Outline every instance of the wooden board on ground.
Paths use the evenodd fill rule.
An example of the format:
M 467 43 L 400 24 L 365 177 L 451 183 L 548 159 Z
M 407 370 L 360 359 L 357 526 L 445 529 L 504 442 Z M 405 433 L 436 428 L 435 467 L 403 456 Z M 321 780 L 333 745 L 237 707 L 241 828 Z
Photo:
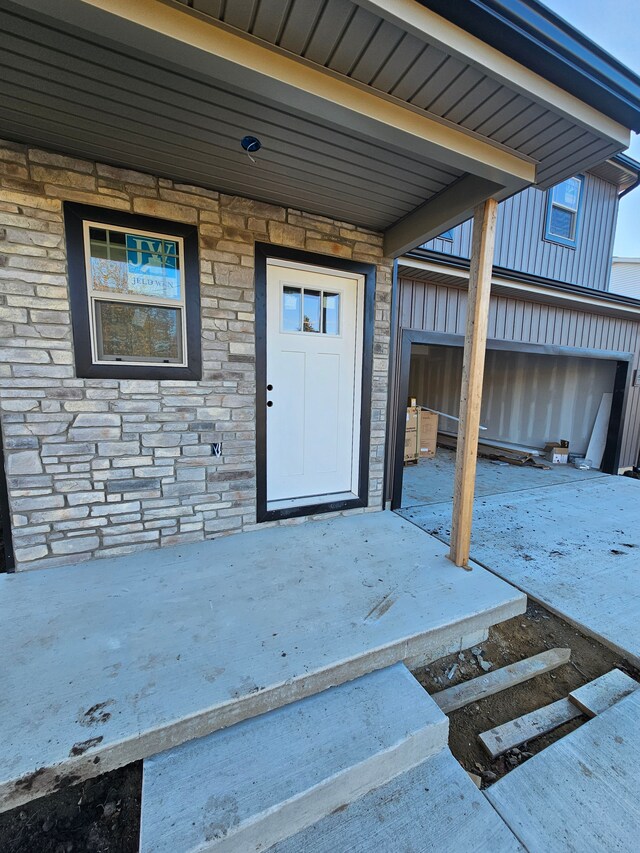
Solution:
M 480 741 L 493 760 L 503 753 L 526 742 L 549 732 L 561 725 L 573 719 L 582 715 L 582 711 L 567 699 L 562 699 L 544 707 L 482 733 L 478 736 Z
M 432 695 L 433 699 L 445 713 L 449 713 L 471 703 L 523 682 L 538 675 L 548 672 L 568 662 L 572 651 L 568 648 L 554 648 L 547 651 L 488 673 L 482 676 L 446 689 Z
M 543 462 L 539 456 L 536 456 L 531 452 L 488 442 L 480 441 L 478 445 L 478 456 L 485 458 L 519 466 L 523 466 L 534 467 L 545 470 L 549 470 L 551 466 Z M 457 450 L 457 441 L 455 436 L 451 436 L 440 434 L 438 436 L 438 444 L 453 450 Z
M 590 717 L 594 717 L 639 688 L 640 684 L 618 668 L 613 670 L 573 691 L 569 695 L 569 699 L 584 713 Z

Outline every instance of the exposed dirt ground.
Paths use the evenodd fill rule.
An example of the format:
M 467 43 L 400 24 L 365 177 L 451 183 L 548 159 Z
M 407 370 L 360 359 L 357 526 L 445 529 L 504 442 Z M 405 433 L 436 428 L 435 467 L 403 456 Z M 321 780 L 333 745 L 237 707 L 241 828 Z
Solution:
M 616 653 L 583 634 L 539 605 L 531 602 L 525 614 L 491 628 L 488 640 L 478 646 L 482 651 L 482 659 L 492 663 L 495 669 L 555 647 L 570 647 L 571 661 L 559 668 L 460 709 L 450 714 L 450 749 L 464 768 L 481 776 L 486 787 L 537 752 L 584 723 L 587 718 L 581 717 L 492 761 L 479 742 L 477 734 L 558 700 L 567 697 L 570 691 L 617 667 L 640 681 L 640 674 Z M 431 694 L 484 674 L 476 656 L 468 651 L 447 656 L 414 673 L 422 685 Z M 450 680 L 448 675 L 457 663 L 457 667 Z
M 137 853 L 139 840 L 142 764 L 139 762 L 61 791 L 55 794 L 32 801 L 24 806 L 0 815 L 0 852 L 5 853 Z

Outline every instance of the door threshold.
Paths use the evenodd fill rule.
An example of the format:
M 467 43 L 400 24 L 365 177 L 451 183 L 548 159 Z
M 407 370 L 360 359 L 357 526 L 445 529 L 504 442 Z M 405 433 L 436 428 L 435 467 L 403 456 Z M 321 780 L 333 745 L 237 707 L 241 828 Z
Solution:
M 316 495 L 287 499 L 276 500 L 267 502 L 267 512 L 274 511 L 329 504 L 333 504 L 345 501 L 350 501 L 360 497 L 349 490 L 344 492 Z

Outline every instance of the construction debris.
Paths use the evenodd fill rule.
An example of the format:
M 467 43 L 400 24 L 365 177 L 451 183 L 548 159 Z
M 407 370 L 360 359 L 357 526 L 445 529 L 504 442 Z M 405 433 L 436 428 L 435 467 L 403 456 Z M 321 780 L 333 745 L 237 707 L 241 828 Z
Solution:
M 492 443 L 488 441 L 481 441 L 478 445 L 478 456 L 492 460 L 512 465 L 533 467 L 545 470 L 550 470 L 550 465 L 542 462 L 540 456 L 533 451 L 521 450 Z M 456 450 L 457 446 L 457 437 L 438 433 L 438 445 L 451 449 Z
M 551 731 L 563 724 L 584 714 L 593 717 L 603 712 L 640 687 L 639 683 L 618 669 L 614 669 L 604 675 L 571 692 L 568 699 L 562 699 L 489 730 L 479 734 L 479 740 L 493 759 L 508 751 L 519 754 L 518 746 Z
M 496 670 L 487 674 L 436 693 L 432 697 L 444 713 L 449 713 L 470 703 L 474 702 L 556 668 L 569 661 L 571 652 L 570 648 L 555 648 Z

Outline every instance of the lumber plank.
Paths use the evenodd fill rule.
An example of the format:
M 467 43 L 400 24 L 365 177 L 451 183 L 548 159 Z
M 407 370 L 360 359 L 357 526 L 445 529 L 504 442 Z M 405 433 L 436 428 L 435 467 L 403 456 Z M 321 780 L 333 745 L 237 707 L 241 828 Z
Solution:
M 444 713 L 449 713 L 471 703 L 516 685 L 541 674 L 551 671 L 569 661 L 571 650 L 567 648 L 554 648 L 544 652 L 493 671 L 466 682 L 450 687 L 431 696 Z
M 582 715 L 582 711 L 575 705 L 567 699 L 562 699 L 501 725 L 479 734 L 479 740 L 493 760 L 503 753 L 526 742 L 549 732 L 563 724 Z
M 467 306 L 467 312 L 460 400 L 458 439 L 455 470 L 450 558 L 456 565 L 468 567 L 469 558 L 481 403 L 490 299 L 492 270 L 498 205 L 494 199 L 489 199 L 475 208 Z
M 594 717 L 639 688 L 640 684 L 635 680 L 617 668 L 569 693 L 569 699 L 584 713 L 590 717 Z

